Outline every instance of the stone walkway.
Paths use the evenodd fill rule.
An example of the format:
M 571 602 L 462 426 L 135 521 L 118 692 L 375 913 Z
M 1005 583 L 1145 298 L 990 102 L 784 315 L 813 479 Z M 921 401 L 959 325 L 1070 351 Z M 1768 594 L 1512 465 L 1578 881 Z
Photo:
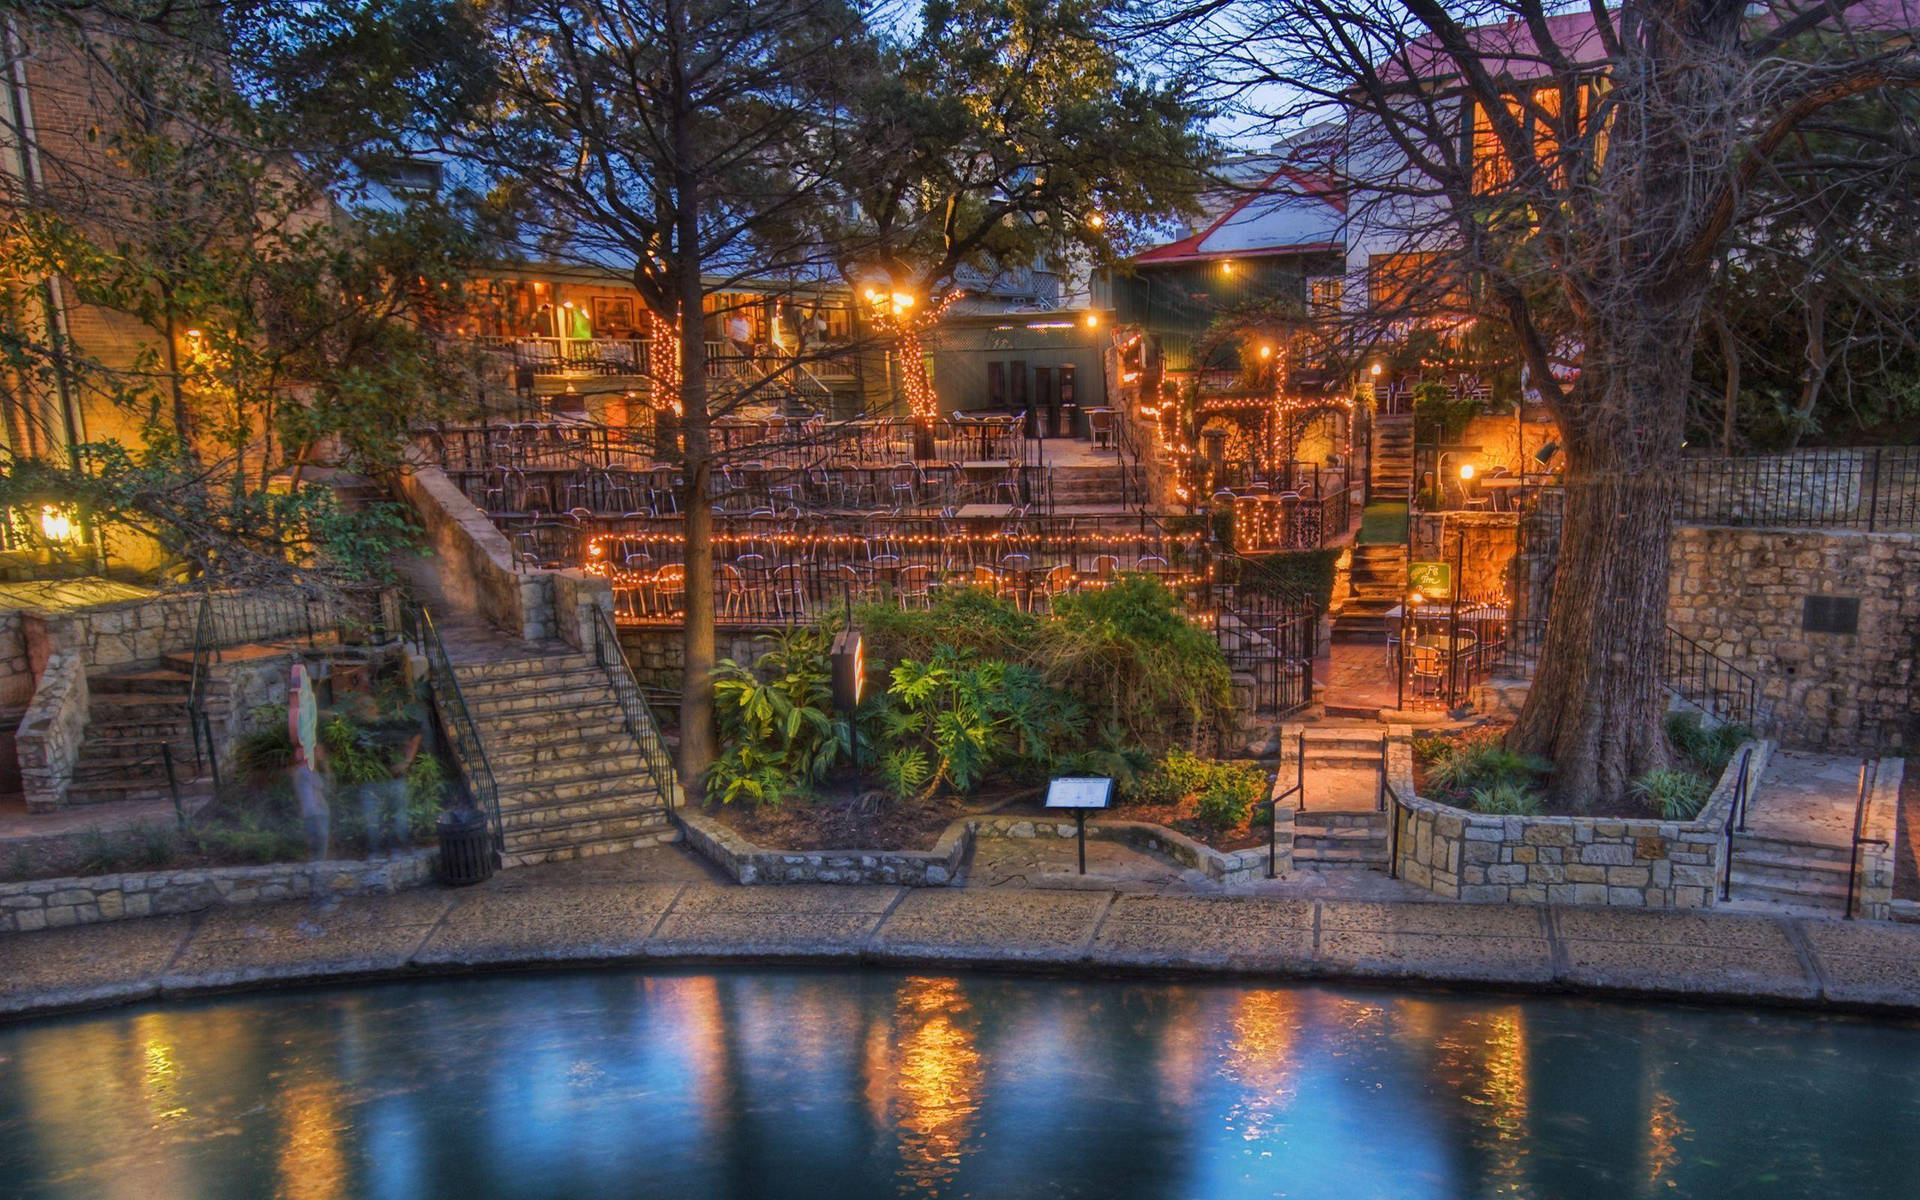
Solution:
M 1920 1013 L 1920 927 L 1773 916 L 1268 895 L 1213 896 L 999 887 L 912 890 L 894 887 L 736 887 L 717 883 L 703 865 L 675 848 L 662 848 L 582 863 L 522 869 L 470 890 L 427 889 L 325 905 L 289 903 L 0 937 L 0 1015 L 22 1016 L 97 1005 L 177 998 L 252 986 L 386 978 L 533 966 L 750 961 L 1033 967 L 1061 970 L 1412 981 Z
M 1747 831 L 1760 836 L 1824 846 L 1844 848 L 1851 847 L 1862 761 L 1858 758 L 1784 750 L 1773 752 L 1748 810 Z

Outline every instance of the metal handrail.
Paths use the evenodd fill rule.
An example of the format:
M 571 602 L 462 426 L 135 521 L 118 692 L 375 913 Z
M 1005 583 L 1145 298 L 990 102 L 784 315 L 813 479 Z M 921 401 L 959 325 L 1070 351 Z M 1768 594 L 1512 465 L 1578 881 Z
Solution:
M 1860 773 L 1849 865 L 1849 875 L 1845 901 L 1845 919 L 1854 919 L 1858 909 L 1856 897 L 1860 852 L 1864 845 L 1887 847 L 1887 839 L 1863 837 L 1867 796 L 1877 782 L 1878 764 L 1876 760 L 1863 760 Z
M 1388 878 L 1398 879 L 1398 847 L 1401 809 L 1404 802 L 1391 782 L 1386 779 L 1383 772 L 1381 786 L 1385 803 L 1385 809 L 1389 817 Z
M 1736 828 L 1744 833 L 1746 825 L 1746 815 L 1749 793 L 1749 772 L 1752 750 L 1751 746 L 1742 749 L 1740 764 L 1736 778 L 1734 795 L 1723 825 L 1724 851 L 1720 898 L 1723 902 L 1729 899 L 1734 850 L 1733 840 Z
M 612 691 L 622 710 L 627 728 L 640 750 L 648 771 L 668 810 L 672 810 L 682 798 L 681 784 L 670 754 L 659 734 L 659 727 L 619 643 L 617 634 L 605 609 L 593 605 L 594 657 L 607 676 Z
M 202 760 L 202 733 L 205 698 L 210 672 L 212 652 L 212 606 L 210 593 L 203 591 L 197 614 L 191 665 L 188 701 L 188 718 L 193 737 L 196 775 L 200 768 Z M 214 748 L 210 742 L 203 748 L 210 759 L 214 754 Z
M 418 619 L 412 638 L 428 661 L 430 686 L 443 729 L 448 735 L 465 778 L 469 794 L 492 828 L 496 862 L 505 849 L 504 830 L 497 785 L 478 730 L 472 718 L 449 657 L 428 610 L 423 606 L 416 610 Z
M 1270 799 L 1269 844 L 1269 867 L 1268 878 L 1277 878 L 1277 815 L 1281 802 L 1289 797 L 1295 797 L 1295 811 L 1301 811 L 1304 806 L 1304 730 L 1297 735 L 1296 764 L 1296 783 L 1284 791 L 1272 793 Z M 1279 778 L 1276 772 L 1275 784 Z

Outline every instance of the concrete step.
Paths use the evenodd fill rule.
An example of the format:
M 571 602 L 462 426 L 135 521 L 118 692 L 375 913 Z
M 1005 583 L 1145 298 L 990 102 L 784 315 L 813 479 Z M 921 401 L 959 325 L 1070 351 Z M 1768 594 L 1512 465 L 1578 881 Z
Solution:
M 75 807 L 106 803 L 167 798 L 172 794 L 162 771 L 157 778 L 139 777 L 92 780 L 88 779 L 76 780 L 67 791 L 66 804 Z M 185 764 L 176 764 L 178 785 L 183 794 L 202 780 L 192 774 L 192 766 L 190 758 Z
M 187 697 L 184 692 L 175 698 L 148 693 L 108 694 L 90 695 L 89 715 L 92 722 L 145 720 L 179 718 L 184 720 L 187 713 Z
M 1733 859 L 1734 878 L 1769 883 L 1791 888 L 1806 885 L 1810 890 L 1838 885 L 1843 891 L 1851 864 L 1825 859 L 1808 858 L 1792 854 L 1745 852 L 1736 847 Z
M 1387 827 L 1387 814 L 1375 811 L 1309 810 L 1297 812 L 1295 818 L 1295 830 L 1317 834 L 1325 830 L 1340 829 L 1356 829 L 1376 831 L 1384 835 Z
M 490 750 L 496 736 L 503 745 L 511 744 L 516 735 L 536 733 L 544 736 L 554 731 L 556 722 L 551 712 L 521 712 L 491 713 L 486 716 L 484 735 Z M 624 713 L 613 705 L 568 713 L 569 727 L 582 735 L 623 733 L 626 727 Z
M 502 785 L 501 803 L 502 811 L 531 809 L 540 807 L 592 801 L 611 797 L 624 798 L 651 794 L 655 791 L 652 777 L 643 770 L 597 774 L 525 783 L 509 788 Z
M 599 672 L 601 668 L 584 654 L 575 652 L 569 654 L 526 658 L 492 662 L 454 663 L 454 672 L 464 691 L 469 681 L 496 681 L 589 671 Z
M 596 682 L 582 682 L 546 690 L 536 686 L 494 694 L 470 695 L 462 688 L 462 695 L 470 712 L 477 721 L 494 716 L 538 712 L 544 712 L 557 716 L 583 707 L 613 704 L 612 690 L 603 678 Z
M 1740 901 L 1758 901 L 1795 908 L 1836 913 L 1844 913 L 1847 893 L 1844 880 L 1831 886 L 1814 887 L 1804 884 L 1789 885 L 1746 877 L 1736 862 L 1731 878 L 1730 899 Z
M 1839 864 L 1843 871 L 1851 864 L 1852 846 L 1814 843 L 1753 833 L 1736 832 L 1733 841 L 1735 863 L 1752 856 L 1780 857 Z
M 106 674 L 88 677 L 89 695 L 145 695 L 178 696 L 184 699 L 191 688 L 191 677 L 185 673 L 171 670 L 158 669 L 146 671 Z
M 1383 846 L 1377 854 L 1371 850 L 1349 849 L 1302 849 L 1297 838 L 1293 858 L 1296 865 L 1329 868 L 1384 869 L 1387 864 L 1387 855 Z
M 606 674 L 596 668 L 591 671 L 561 671 L 496 678 L 483 677 L 459 682 L 461 694 L 471 703 L 497 698 L 530 695 L 561 694 L 575 692 L 597 686 L 604 689 L 608 686 Z
M 574 842 L 634 837 L 670 826 L 671 822 L 663 808 L 620 814 L 596 814 L 573 817 L 560 817 L 516 825 L 504 825 L 506 853 L 521 853 L 536 849 L 548 849 Z
M 490 749 L 488 755 L 497 786 L 502 790 L 525 790 L 573 783 L 588 779 L 611 776 L 632 777 L 645 775 L 645 760 L 636 750 L 616 755 L 610 754 L 539 760 L 532 763 L 495 763 Z
M 638 837 L 573 843 L 556 847 L 502 855 L 503 867 L 510 868 L 581 859 L 680 841 L 680 833 L 677 827 L 670 826 L 665 829 L 649 832 Z
M 657 795 L 651 792 L 637 793 L 629 791 L 598 798 L 520 808 L 502 807 L 502 826 L 510 833 L 595 818 L 607 819 L 624 818 L 642 813 L 664 813 L 664 806 Z

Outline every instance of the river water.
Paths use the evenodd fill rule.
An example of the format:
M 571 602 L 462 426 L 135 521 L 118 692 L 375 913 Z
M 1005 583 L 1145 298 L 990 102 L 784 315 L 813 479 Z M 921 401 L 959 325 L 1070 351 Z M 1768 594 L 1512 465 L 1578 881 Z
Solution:
M 0 1027 L 0 1196 L 103 1198 L 565 1197 L 1002 1198 L 1475 1197 L 1920 1197 L 1920 1027 L 1737 1010 L 1353 989 L 784 970 L 708 973 L 611 972 L 486 978 L 254 996 Z

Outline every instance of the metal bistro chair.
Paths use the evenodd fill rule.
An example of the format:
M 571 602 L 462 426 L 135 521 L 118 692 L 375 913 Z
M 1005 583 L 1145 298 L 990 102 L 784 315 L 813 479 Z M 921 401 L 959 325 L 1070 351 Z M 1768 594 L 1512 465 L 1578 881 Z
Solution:
M 1415 696 L 1438 697 L 1444 686 L 1446 675 L 1445 655 L 1439 647 L 1417 643 L 1411 647 L 1410 660 Z
M 1092 444 L 1095 449 L 1113 449 L 1115 437 L 1115 414 L 1109 409 L 1095 409 L 1088 413 L 1089 430 Z
M 1031 601 L 1032 606 L 1037 606 L 1044 600 L 1050 610 L 1053 597 L 1071 592 L 1074 588 L 1076 577 L 1074 569 L 1070 564 L 1060 563 L 1049 569 L 1034 586 Z
M 896 593 L 899 605 L 904 609 L 913 608 L 930 609 L 935 574 L 933 568 L 924 564 L 912 564 L 901 569 L 897 582 Z
M 798 562 L 784 564 L 775 568 L 771 576 L 770 589 L 775 614 L 782 619 L 798 619 L 804 616 L 807 608 L 806 565 Z
M 683 611 L 685 596 L 685 569 L 683 564 L 669 564 L 658 568 L 650 582 L 654 608 L 663 615 Z
M 751 602 L 750 592 L 743 574 L 739 567 L 731 563 L 716 564 L 716 582 L 719 593 L 719 614 L 721 618 L 744 618 L 748 615 Z

